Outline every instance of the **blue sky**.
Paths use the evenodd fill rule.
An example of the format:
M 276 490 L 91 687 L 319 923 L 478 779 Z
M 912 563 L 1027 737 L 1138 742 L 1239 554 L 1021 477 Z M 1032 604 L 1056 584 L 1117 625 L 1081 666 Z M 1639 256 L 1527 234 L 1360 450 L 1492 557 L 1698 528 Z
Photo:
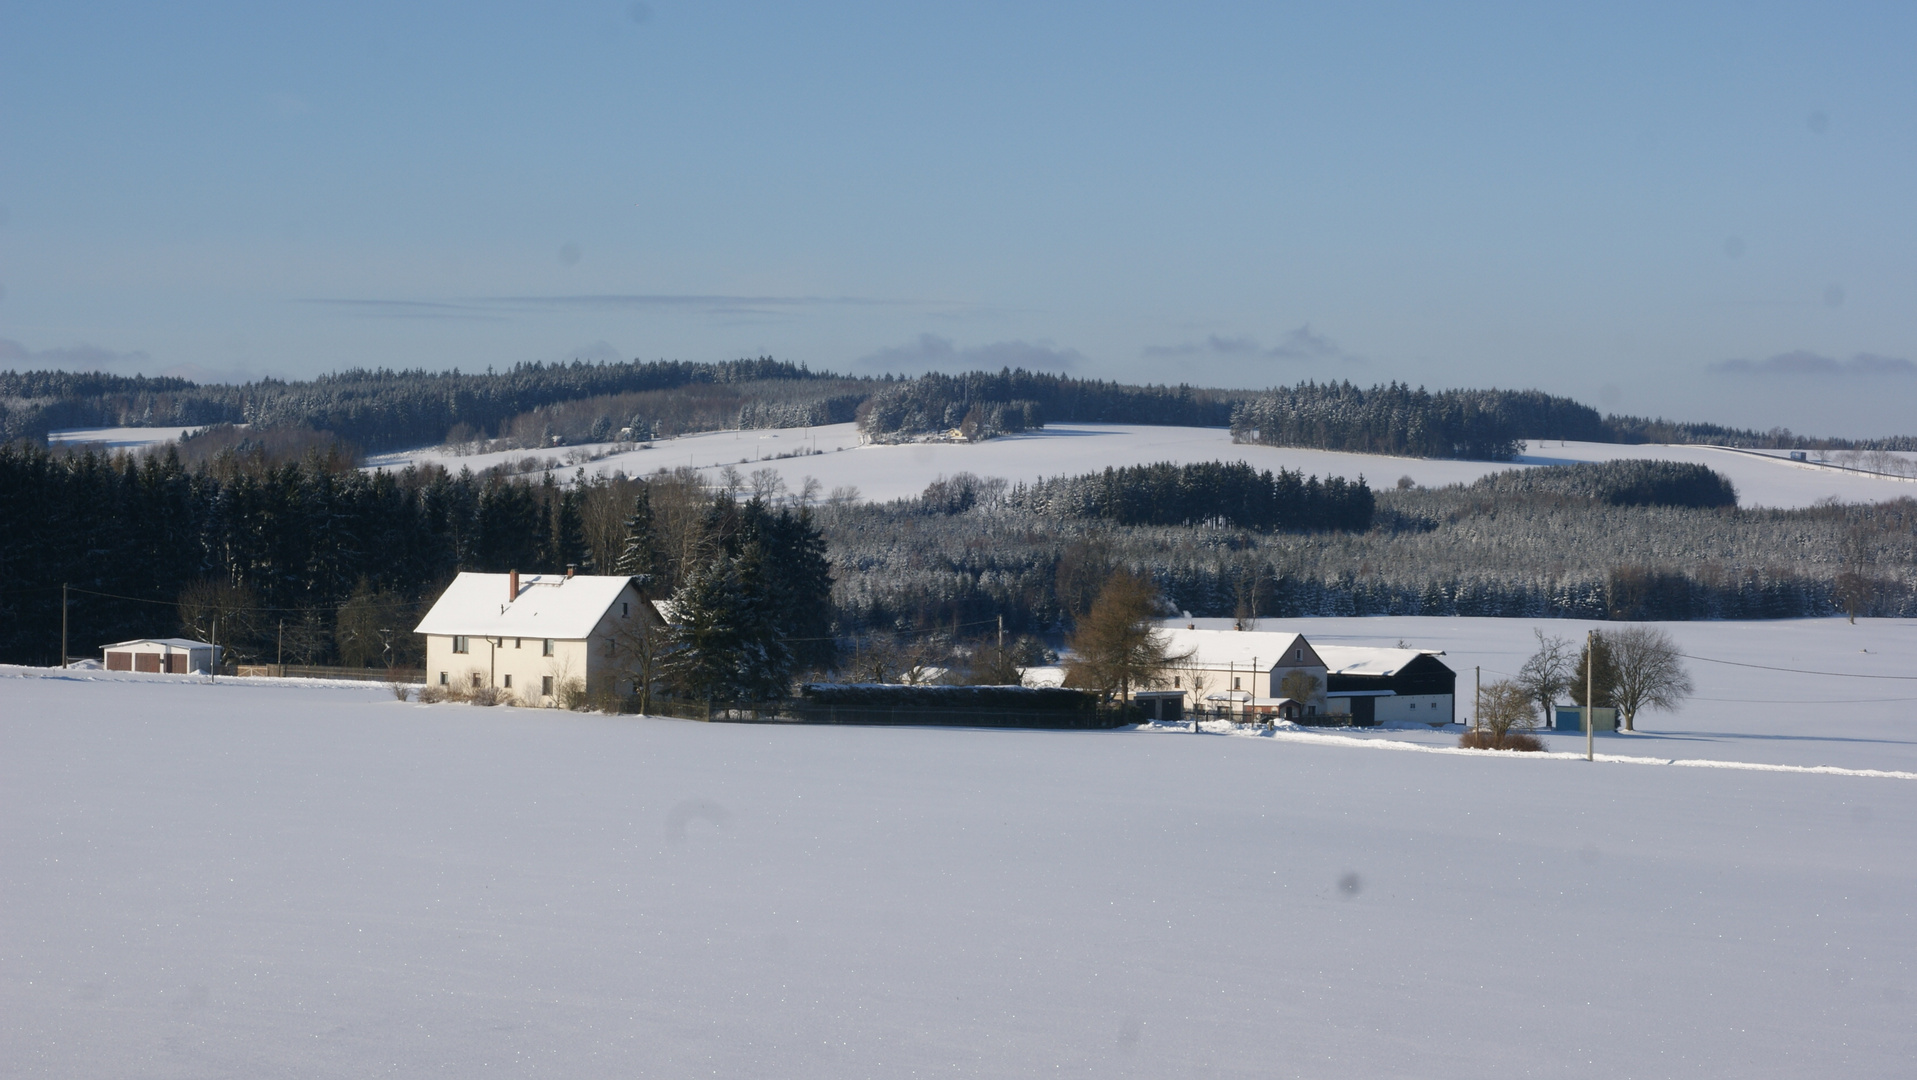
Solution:
M 709 360 L 768 354 L 834 370 L 911 371 L 1019 364 L 1108 378 L 1252 387 L 1328 377 L 1445 386 L 1536 386 L 1616 410 L 1830 434 L 1917 433 L 1917 8 L 1889 5 L 1168 5 L 630 4 L 33 5 L 0 3 L 0 367 L 86 367 L 220 377 L 299 376 L 356 365 L 478 368 L 581 357 Z

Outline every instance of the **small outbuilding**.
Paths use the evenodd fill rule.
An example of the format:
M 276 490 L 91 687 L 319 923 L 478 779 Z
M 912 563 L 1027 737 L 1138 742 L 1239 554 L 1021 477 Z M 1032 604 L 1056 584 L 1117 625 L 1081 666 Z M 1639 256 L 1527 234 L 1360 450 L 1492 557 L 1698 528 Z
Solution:
M 151 638 L 133 640 L 107 645 L 103 649 L 106 670 L 180 674 L 211 674 L 219 668 L 221 647 L 208 643 L 184 638 Z
M 1552 730 L 1584 734 L 1584 707 L 1573 704 L 1554 705 Z M 1589 710 L 1594 731 L 1613 732 L 1617 730 L 1617 709 L 1608 707 L 1595 707 Z

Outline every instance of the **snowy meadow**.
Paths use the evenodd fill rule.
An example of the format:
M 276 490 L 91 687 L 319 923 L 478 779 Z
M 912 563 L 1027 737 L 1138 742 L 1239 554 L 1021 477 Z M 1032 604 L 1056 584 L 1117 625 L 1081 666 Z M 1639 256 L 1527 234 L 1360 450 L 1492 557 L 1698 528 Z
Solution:
M 1727 476 L 1738 487 L 1740 505 L 1798 509 L 1828 499 L 1863 503 L 1917 496 L 1917 481 L 1906 475 L 1878 474 L 1833 465 L 1792 461 L 1782 454 L 1746 452 L 1693 445 L 1629 444 L 1533 440 L 1515 463 L 1417 458 L 1235 443 L 1228 429 L 1126 424 L 1067 424 L 970 444 L 950 442 L 868 443 L 850 423 L 815 427 L 705 432 L 635 447 L 625 444 L 597 444 L 540 451 L 515 450 L 467 453 L 456 447 L 434 447 L 370 457 L 365 467 L 391 469 L 426 463 L 477 470 L 532 461 L 547 463 L 561 481 L 583 466 L 589 474 L 620 471 L 636 477 L 661 469 L 692 467 L 714 482 L 728 465 L 745 474 L 771 468 L 795 494 L 808 476 L 819 481 L 824 493 L 840 487 L 856 488 L 864 499 L 879 501 L 918 496 L 933 480 L 965 471 L 1014 483 L 1100 471 L 1108 466 L 1244 460 L 1260 470 L 1283 468 L 1320 476 L 1366 477 L 1374 488 L 1391 487 L 1402 475 L 1427 488 L 1469 482 L 1506 469 L 1584 462 L 1645 459 L 1701 463 Z
M 0 685 L 0 1074 L 12 1076 L 635 1075 L 821 1076 L 1905 1076 L 1917 1049 L 1908 1018 L 1917 988 L 1917 782 L 1907 778 L 1389 751 L 1336 737 L 741 726 L 394 701 L 386 689 L 5 668 Z M 1688 653 L 1765 664 L 1757 670 L 1693 663 L 1699 694 L 1680 714 L 1647 716 L 1647 736 L 1600 738 L 1599 751 L 1627 757 L 1917 770 L 1907 682 L 1797 675 L 1776 668 L 1911 675 L 1913 623 L 1819 621 L 1668 626 Z M 1463 675 L 1520 661 L 1533 624 L 1519 620 L 1299 620 L 1314 641 L 1396 641 L 1443 649 Z M 1410 748 L 1455 742 L 1455 733 L 1379 732 L 1362 737 Z

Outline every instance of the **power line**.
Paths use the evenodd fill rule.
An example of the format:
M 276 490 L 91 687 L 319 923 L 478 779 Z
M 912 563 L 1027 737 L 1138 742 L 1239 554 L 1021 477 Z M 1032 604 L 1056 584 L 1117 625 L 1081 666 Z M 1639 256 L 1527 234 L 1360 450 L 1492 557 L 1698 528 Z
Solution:
M 1678 653 L 1684 658 L 1710 663 L 1769 671 L 1835 677 L 1906 681 L 1917 681 L 1917 676 L 1833 672 L 1779 667 L 1772 665 L 1738 662 Z M 1776 699 L 1711 699 L 1699 698 L 1695 700 L 1734 701 L 1771 701 Z M 1911 698 L 1895 698 L 1891 699 L 1868 699 L 1872 701 L 1893 701 L 1916 700 Z M 1493 673 L 1515 678 L 1509 673 L 1486 668 Z M 1804 703 L 1821 703 L 1822 699 L 1818 702 L 1799 702 Z
M 265 606 L 243 607 L 220 607 L 221 612 L 313 613 L 338 611 L 337 604 L 308 607 L 269 607 Z M 175 600 L 159 600 L 135 597 L 71 587 L 69 591 L 73 593 L 167 607 L 179 607 L 181 602 Z M 427 606 L 434 601 L 421 600 L 417 601 L 401 601 L 397 606 L 411 608 Z
M 1835 677 L 1906 681 L 1917 681 L 1917 676 L 1830 672 L 1779 667 L 1773 665 L 1744 663 L 1679 653 L 1682 657 L 1703 662 L 1761 670 Z
M 1822 705 L 1900 702 L 1917 701 L 1917 698 L 1906 697 L 1878 699 L 1776 699 L 1772 698 L 1756 699 L 1732 699 L 1701 697 L 1695 697 L 1688 700 L 1719 703 L 1790 704 L 1818 704 Z

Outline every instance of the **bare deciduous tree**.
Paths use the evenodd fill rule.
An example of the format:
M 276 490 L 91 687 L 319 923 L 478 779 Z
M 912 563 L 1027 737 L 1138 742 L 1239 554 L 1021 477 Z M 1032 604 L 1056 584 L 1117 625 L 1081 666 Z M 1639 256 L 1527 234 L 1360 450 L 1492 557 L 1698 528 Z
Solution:
M 260 612 L 257 596 L 250 587 L 220 581 L 204 580 L 187 585 L 178 596 L 178 611 L 183 630 L 199 640 L 213 642 L 222 646 L 225 654 L 237 658 L 253 656 L 252 641 L 257 632 Z
M 1541 715 L 1547 720 L 1556 701 L 1567 690 L 1575 662 L 1570 639 L 1556 636 L 1547 637 L 1540 629 L 1533 628 L 1539 647 L 1524 663 L 1517 674 L 1516 681 L 1539 707 Z
M 1543 750 L 1543 743 L 1527 733 L 1537 726 L 1537 714 L 1530 691 L 1518 682 L 1510 680 L 1499 680 L 1482 688 L 1476 726 L 1461 737 L 1460 745 L 1467 748 L 1486 749 Z
M 1620 712 L 1626 731 L 1634 731 L 1635 715 L 1644 708 L 1675 709 L 1694 689 L 1676 644 L 1664 630 L 1646 626 L 1631 626 L 1602 634 L 1611 652 L 1615 674 L 1611 697 Z
M 1302 703 L 1313 701 L 1317 696 L 1322 685 L 1321 681 L 1318 677 L 1307 672 L 1294 670 L 1288 673 L 1281 681 L 1278 688 L 1280 696 L 1287 697 Z
M 658 621 L 642 615 L 620 622 L 611 633 L 614 663 L 618 675 L 629 681 L 638 710 L 642 715 L 650 712 L 654 689 L 664 678 L 665 655 L 670 639 L 669 629 Z
M 1203 691 L 1211 685 L 1212 673 L 1201 664 L 1195 648 L 1184 653 L 1169 658 L 1169 668 L 1173 678 L 1173 687 L 1188 691 L 1194 710 L 1206 707 Z

